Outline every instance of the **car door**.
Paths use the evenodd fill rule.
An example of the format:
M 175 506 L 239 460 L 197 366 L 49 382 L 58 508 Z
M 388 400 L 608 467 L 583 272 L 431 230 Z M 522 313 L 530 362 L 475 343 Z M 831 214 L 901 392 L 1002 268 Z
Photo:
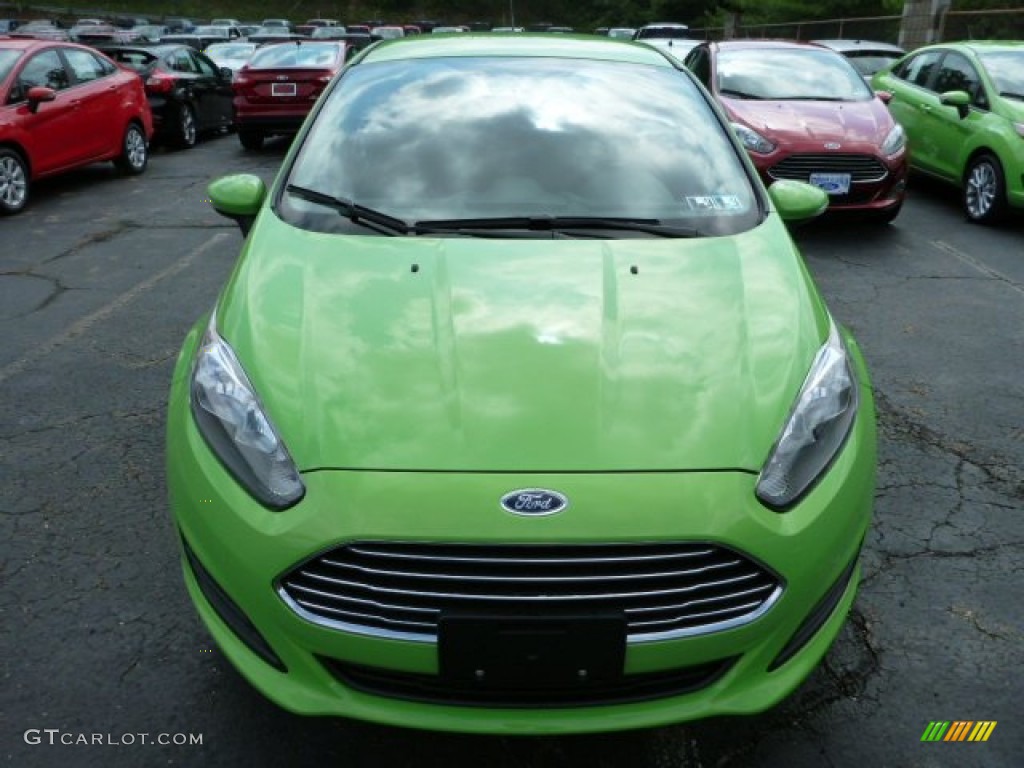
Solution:
M 935 75 L 944 52 L 940 50 L 928 50 L 907 58 L 885 78 L 882 87 L 892 95 L 889 104 L 890 112 L 906 131 L 910 152 L 911 164 L 916 168 L 934 173 L 937 172 L 937 147 L 934 136 L 929 133 L 928 115 L 940 108 L 938 95 L 928 88 Z
M 69 91 L 70 80 L 64 62 L 56 48 L 50 48 L 31 55 L 24 63 L 9 92 L 5 109 L 11 109 L 33 167 L 33 176 L 41 176 L 81 162 L 88 153 L 77 139 L 77 118 L 80 104 Z M 40 103 L 34 112 L 28 107 L 27 96 L 29 89 L 38 86 L 51 88 L 57 93 L 54 101 Z
M 189 51 L 196 73 L 193 89 L 200 114 L 200 126 L 205 129 L 231 125 L 232 121 L 232 104 L 233 92 L 231 86 L 231 79 L 223 76 L 216 65 L 203 53 Z
M 70 96 L 77 101 L 78 140 L 90 158 L 108 155 L 120 145 L 123 127 L 116 118 L 121 113 L 118 83 L 114 75 L 117 71 L 115 67 L 90 51 L 68 48 L 62 51 L 71 74 Z
M 989 111 L 989 100 L 979 74 L 967 57 L 956 51 L 951 51 L 943 57 L 930 87 L 939 103 L 937 107 L 927 112 L 923 120 L 922 130 L 928 137 L 929 144 L 933 149 L 932 167 L 935 172 L 951 180 L 959 180 L 963 172 L 965 151 L 969 144 L 969 137 L 979 130 Z M 961 111 L 957 107 L 941 103 L 941 94 L 953 91 L 966 92 L 971 99 L 970 106 Z

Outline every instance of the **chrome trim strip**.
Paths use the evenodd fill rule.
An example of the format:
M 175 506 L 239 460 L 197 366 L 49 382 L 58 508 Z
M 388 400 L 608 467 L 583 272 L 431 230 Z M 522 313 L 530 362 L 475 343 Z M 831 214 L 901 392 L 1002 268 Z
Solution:
M 586 582 L 622 581 L 644 579 L 682 577 L 727 568 L 743 564 L 741 559 L 715 563 L 697 568 L 667 572 L 644 572 L 628 574 L 544 576 L 512 576 L 473 574 L 461 574 L 384 570 L 331 560 L 323 556 L 318 562 L 337 568 L 393 577 L 421 580 L 454 580 L 463 582 L 536 583 Z M 313 573 L 304 569 L 299 573 L 312 577 Z

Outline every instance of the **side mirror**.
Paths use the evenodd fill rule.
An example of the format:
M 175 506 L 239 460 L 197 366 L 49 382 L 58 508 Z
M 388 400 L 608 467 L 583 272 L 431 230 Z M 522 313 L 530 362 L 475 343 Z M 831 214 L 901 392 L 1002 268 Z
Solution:
M 777 211 L 783 220 L 788 223 L 800 223 L 808 221 L 822 214 L 828 207 L 828 195 L 821 189 L 805 182 L 782 179 L 774 182 L 768 189 L 769 195 Z
M 233 80 L 234 73 L 232 69 L 228 67 L 220 67 L 219 71 L 221 78 L 229 81 L 229 82 Z
M 251 174 L 236 174 L 219 178 L 209 184 L 207 190 L 214 209 L 220 214 L 236 222 L 240 228 L 243 238 L 247 236 L 266 197 L 267 189 L 261 178 Z
M 944 105 L 951 106 L 956 108 L 961 119 L 965 119 L 969 112 L 969 107 L 971 99 L 970 95 L 965 91 L 956 90 L 958 91 L 951 91 L 940 94 L 940 103 Z
M 26 95 L 29 110 L 33 113 L 36 113 L 41 102 L 53 102 L 56 98 L 56 92 L 54 89 L 42 86 L 34 86 L 29 89 Z

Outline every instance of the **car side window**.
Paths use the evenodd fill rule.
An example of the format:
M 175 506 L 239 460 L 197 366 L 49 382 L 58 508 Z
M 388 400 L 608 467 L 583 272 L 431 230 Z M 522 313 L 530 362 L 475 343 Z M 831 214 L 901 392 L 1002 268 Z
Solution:
M 945 93 L 951 91 L 964 91 L 970 94 L 972 105 L 987 109 L 988 104 L 985 92 L 978 73 L 968 60 L 962 55 L 958 53 L 949 53 L 943 60 L 932 89 L 939 93 Z
M 206 58 L 202 54 L 195 52 L 191 52 L 190 56 L 193 60 L 194 70 L 208 77 L 217 77 L 218 73 L 217 68 Z
M 15 103 L 25 99 L 30 88 L 40 86 L 61 90 L 66 89 L 70 84 L 70 80 L 61 58 L 56 50 L 47 50 L 35 55 L 29 59 L 19 75 L 15 86 L 10 91 L 8 103 Z
M 69 48 L 65 50 L 65 55 L 74 77 L 76 83 L 83 83 L 98 79 L 107 75 L 111 72 L 105 67 L 100 59 L 87 51 Z
M 190 54 L 187 50 L 181 50 L 174 53 L 170 60 L 170 65 L 174 71 L 186 73 L 195 73 L 197 70 Z
M 920 87 L 927 87 L 931 77 L 941 56 L 941 52 L 935 51 L 928 51 L 912 57 L 905 61 L 894 73 L 897 77 Z
M 686 59 L 684 63 L 706 87 L 710 87 L 710 61 L 706 49 L 698 48 L 693 51 Z

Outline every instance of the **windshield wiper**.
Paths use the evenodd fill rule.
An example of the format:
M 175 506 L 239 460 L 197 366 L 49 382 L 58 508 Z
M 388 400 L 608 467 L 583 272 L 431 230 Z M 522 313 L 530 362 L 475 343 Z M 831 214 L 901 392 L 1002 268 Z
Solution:
M 718 92 L 724 96 L 733 97 L 748 100 L 763 100 L 762 96 L 750 93 L 732 89 L 722 89 Z
M 1010 91 L 1002 91 L 998 93 L 1000 97 L 1008 98 L 1020 100 L 1024 100 L 1024 94 L 1014 92 Z
M 409 234 L 412 230 L 409 224 L 403 220 L 373 209 L 355 203 L 347 198 L 339 197 L 298 185 L 288 184 L 285 189 L 291 194 L 311 202 L 333 208 L 346 218 L 356 224 L 364 226 L 386 235 Z
M 487 230 L 514 230 L 547 231 L 568 234 L 567 230 L 610 230 L 640 232 L 664 237 L 691 238 L 700 236 L 699 231 L 693 228 L 664 225 L 656 219 L 562 216 L 546 216 L 478 218 L 418 221 L 411 228 L 418 234 L 472 234 Z

